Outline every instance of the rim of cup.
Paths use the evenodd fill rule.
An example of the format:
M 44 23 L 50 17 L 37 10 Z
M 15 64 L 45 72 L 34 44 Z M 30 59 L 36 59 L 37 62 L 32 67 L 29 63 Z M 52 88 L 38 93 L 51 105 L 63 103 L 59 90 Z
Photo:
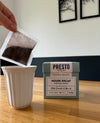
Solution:
M 38 66 L 35 65 L 31 65 L 33 66 L 23 66 L 25 67 L 19 66 L 3 66 L 0 68 L 22 68 L 20 69 L 27 68 L 36 68 Z

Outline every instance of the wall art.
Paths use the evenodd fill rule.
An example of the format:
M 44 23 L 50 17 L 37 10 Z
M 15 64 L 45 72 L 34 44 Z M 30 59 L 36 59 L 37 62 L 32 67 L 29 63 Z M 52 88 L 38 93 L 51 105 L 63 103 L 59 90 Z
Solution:
M 95 17 L 99 17 L 100 15 L 100 8 L 99 10 L 100 6 L 100 0 L 80 0 L 80 18 L 83 19 Z
M 59 0 L 59 22 L 61 23 L 70 21 L 77 20 L 77 1 L 75 0 Z

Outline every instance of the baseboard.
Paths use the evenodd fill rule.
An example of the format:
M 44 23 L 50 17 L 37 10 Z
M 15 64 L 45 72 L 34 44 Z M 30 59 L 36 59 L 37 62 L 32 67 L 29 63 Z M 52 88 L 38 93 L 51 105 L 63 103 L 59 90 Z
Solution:
M 38 77 L 43 77 L 42 68 L 42 63 L 45 62 L 60 61 L 73 61 L 80 62 L 80 75 L 79 79 L 81 80 L 96 81 L 100 81 L 100 56 L 79 56 L 77 57 L 52 57 L 38 58 L 34 58 L 32 61 L 32 65 L 37 65 L 37 68 L 35 76 Z M 1 66 L 4 66 L 15 65 L 8 62 L 1 60 Z M 2 72 L 1 70 L 1 74 L 3 74 Z

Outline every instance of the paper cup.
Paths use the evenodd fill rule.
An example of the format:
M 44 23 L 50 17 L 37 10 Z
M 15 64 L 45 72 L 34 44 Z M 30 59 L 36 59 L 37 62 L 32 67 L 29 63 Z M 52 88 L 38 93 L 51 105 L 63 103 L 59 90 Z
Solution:
M 33 90 L 33 81 L 36 68 L 36 66 L 25 67 L 13 66 L 4 66 L 6 67 L 2 67 L 2 68 L 4 75 L 6 84 L 7 94 L 8 101 L 9 105 L 12 105 L 10 106 L 16 109 L 21 109 L 27 107 L 31 104 L 32 100 Z

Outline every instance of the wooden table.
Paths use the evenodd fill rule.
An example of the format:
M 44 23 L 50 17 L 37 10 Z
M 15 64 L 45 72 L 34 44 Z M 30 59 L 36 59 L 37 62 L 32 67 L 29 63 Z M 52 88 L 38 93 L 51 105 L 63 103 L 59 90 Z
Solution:
M 31 106 L 25 109 L 21 110 L 16 110 L 12 108 L 8 105 L 6 91 L 4 77 L 2 76 L 0 76 L 0 123 L 100 123 L 100 82 L 82 81 L 79 82 L 80 88 L 79 86 L 80 92 L 80 98 L 78 99 L 43 99 L 43 78 L 35 78 L 34 83 L 34 91 L 33 100 Z

